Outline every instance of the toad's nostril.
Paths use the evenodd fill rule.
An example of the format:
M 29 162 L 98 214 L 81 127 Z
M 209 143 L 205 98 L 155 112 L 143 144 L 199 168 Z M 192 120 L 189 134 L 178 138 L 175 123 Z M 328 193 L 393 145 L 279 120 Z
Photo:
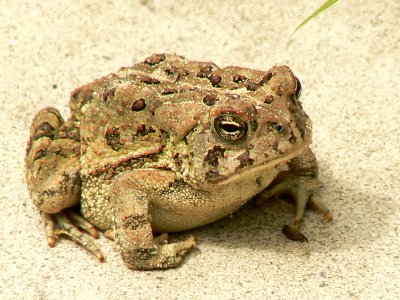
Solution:
M 268 127 L 269 132 L 270 131 L 274 131 L 281 132 L 284 130 L 284 126 L 280 123 L 276 122 L 269 122 L 267 127 Z

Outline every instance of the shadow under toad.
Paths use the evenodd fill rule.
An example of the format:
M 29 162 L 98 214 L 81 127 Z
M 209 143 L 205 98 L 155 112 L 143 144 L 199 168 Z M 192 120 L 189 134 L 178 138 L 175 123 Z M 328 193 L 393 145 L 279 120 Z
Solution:
M 333 217 L 333 221 L 329 222 L 324 221 L 321 215 L 310 210 L 306 211 L 304 223 L 301 231 L 305 234 L 309 241 L 304 243 L 292 241 L 286 238 L 282 231 L 282 225 L 290 224 L 294 215 L 294 207 L 282 201 L 270 200 L 261 206 L 256 206 L 252 200 L 234 214 L 211 224 L 179 234 L 172 234 L 171 237 L 176 240 L 180 239 L 180 235 L 192 234 L 198 239 L 200 250 L 202 244 L 214 244 L 226 248 L 248 248 L 253 250 L 260 249 L 267 251 L 289 253 L 299 247 L 305 250 L 312 248 L 312 251 L 321 252 L 351 249 L 355 247 L 364 247 L 379 240 L 383 236 L 390 233 L 391 219 L 395 210 L 399 209 L 399 204 L 393 199 L 385 197 L 384 193 L 380 193 L 379 187 L 375 188 L 375 193 L 364 191 L 354 183 L 335 178 L 327 178 L 325 174 L 321 174 L 325 181 L 320 193 L 323 201 L 331 210 Z

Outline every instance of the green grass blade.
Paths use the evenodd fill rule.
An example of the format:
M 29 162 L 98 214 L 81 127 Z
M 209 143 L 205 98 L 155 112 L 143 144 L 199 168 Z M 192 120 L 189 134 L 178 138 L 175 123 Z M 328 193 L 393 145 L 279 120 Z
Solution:
M 297 27 L 293 33 L 293 34 L 297 32 L 299 29 L 305 25 L 311 20 L 330 7 L 338 1 L 339 0 L 328 0 L 323 4 L 315 11 L 308 17 L 299 25 Z

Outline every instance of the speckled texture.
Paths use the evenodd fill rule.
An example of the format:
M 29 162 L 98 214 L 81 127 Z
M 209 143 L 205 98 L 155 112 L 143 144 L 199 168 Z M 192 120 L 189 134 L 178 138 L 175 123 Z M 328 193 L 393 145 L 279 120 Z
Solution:
M 400 40 L 397 33 L 400 22 L 400 8 L 396 1 L 377 2 L 356 0 L 339 2 L 328 12 L 291 37 L 294 27 L 317 5 L 306 1 L 254 1 L 249 6 L 240 1 L 231 5 L 206 1 L 200 7 L 195 0 L 179 4 L 175 1 L 142 1 L 127 7 L 120 1 L 97 3 L 50 1 L 2 1 L 0 14 L 1 110 L 1 179 L 0 252 L 2 271 L 0 277 L 0 298 L 9 299 L 98 298 L 179 298 L 257 298 L 261 296 L 272 296 L 276 298 L 324 298 L 391 299 L 400 298 L 399 169 L 400 126 L 397 120 L 400 113 L 398 84 L 399 78 Z M 154 52 L 176 52 L 196 60 L 211 60 L 220 65 L 236 64 L 253 68 L 264 69 L 276 63 L 289 64 L 303 83 L 302 101 L 314 124 L 313 149 L 319 159 L 320 177 L 324 184 L 323 199 L 332 209 L 335 219 L 330 225 L 321 224 L 318 216 L 310 213 L 303 231 L 311 241 L 301 244 L 288 241 L 279 231 L 282 224 L 291 218 L 291 208 L 281 203 L 268 203 L 261 209 L 249 206 L 225 220 L 190 232 L 198 238 L 200 248 L 179 269 L 162 272 L 137 272 L 128 270 L 122 263 L 111 242 L 101 237 L 99 243 L 106 254 L 106 263 L 101 263 L 65 239 L 55 249 L 49 249 L 45 242 L 42 225 L 27 192 L 23 174 L 23 162 L 29 126 L 34 114 L 45 105 L 53 105 L 67 115 L 66 99 L 73 88 L 143 58 Z

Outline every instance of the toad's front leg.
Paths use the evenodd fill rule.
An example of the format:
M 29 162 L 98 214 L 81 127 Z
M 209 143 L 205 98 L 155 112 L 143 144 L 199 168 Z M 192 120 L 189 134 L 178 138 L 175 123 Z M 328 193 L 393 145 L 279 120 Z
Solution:
M 151 169 L 142 169 L 123 173 L 116 177 L 110 188 L 112 200 L 114 204 L 114 235 L 122 257 L 127 266 L 134 269 L 164 269 L 178 266 L 187 252 L 196 245 L 194 238 L 191 237 L 184 241 L 170 244 L 159 244 L 153 237 L 151 209 L 152 202 L 158 197 L 162 197 L 162 193 L 175 181 L 175 176 L 173 172 Z
M 317 162 L 315 157 L 311 150 L 308 147 L 301 155 L 291 160 L 288 164 L 289 170 L 281 174 L 276 178 L 271 186 L 259 194 L 258 200 L 258 204 L 262 204 L 264 198 L 265 199 L 283 194 L 288 194 L 294 199 L 295 205 L 295 215 L 291 225 L 284 225 L 282 230 L 286 237 L 292 240 L 299 241 L 307 241 L 307 238 L 300 231 L 303 222 L 303 218 L 306 207 L 309 206 L 315 210 L 323 214 L 324 219 L 327 221 L 332 221 L 332 215 L 328 208 L 321 202 L 315 192 L 319 187 Z

